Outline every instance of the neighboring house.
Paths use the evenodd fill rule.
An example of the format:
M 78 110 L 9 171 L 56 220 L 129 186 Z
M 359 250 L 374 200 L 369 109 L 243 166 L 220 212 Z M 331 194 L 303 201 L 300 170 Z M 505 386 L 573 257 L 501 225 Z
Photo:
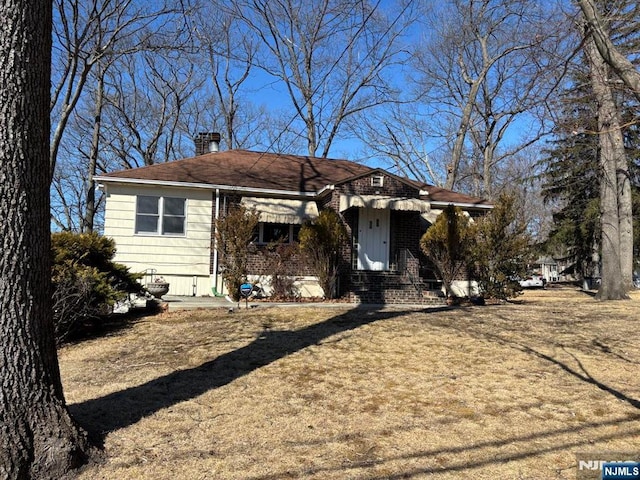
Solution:
M 263 278 L 264 250 L 269 242 L 284 237 L 288 243 L 295 241 L 303 221 L 315 218 L 322 209 L 329 208 L 339 213 L 348 231 L 350 242 L 344 246 L 338 293 L 354 301 L 403 303 L 428 301 L 428 291 L 440 288 L 432 267 L 420 252 L 419 238 L 447 204 L 455 204 L 473 216 L 483 215 L 492 206 L 485 201 L 394 175 L 382 169 L 369 167 L 349 161 L 239 150 L 203 152 L 202 136 L 197 156 L 191 158 L 106 174 L 94 179 L 107 195 L 104 234 L 115 240 L 117 249 L 115 260 L 126 265 L 133 271 L 160 276 L 170 283 L 170 295 L 201 295 L 224 294 L 223 280 L 219 274 L 221 261 L 215 248 L 213 221 L 236 202 L 255 209 L 261 214 L 256 244 L 251 248 L 250 274 L 268 289 L 268 279 Z M 319 296 L 321 292 L 312 274 L 301 264 L 296 279 L 301 296 Z
M 533 272 L 538 273 L 548 282 L 561 282 L 574 280 L 573 276 L 568 274 L 568 270 L 570 266 L 569 262 L 565 259 L 561 259 L 559 260 L 548 256 L 546 257 L 541 257 L 534 262 L 532 266 Z

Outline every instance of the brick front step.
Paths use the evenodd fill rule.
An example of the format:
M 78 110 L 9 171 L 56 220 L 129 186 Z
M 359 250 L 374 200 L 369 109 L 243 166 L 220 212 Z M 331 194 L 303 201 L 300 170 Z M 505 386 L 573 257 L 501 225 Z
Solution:
M 430 305 L 446 305 L 445 297 L 438 296 L 434 293 L 425 294 L 403 289 L 388 289 L 383 291 L 356 290 L 349 292 L 349 300 L 355 303 L 386 304 L 407 304 Z
M 439 290 L 428 290 L 422 282 L 416 284 L 400 274 L 392 272 L 359 272 L 351 276 L 351 287 L 348 295 L 350 300 L 357 303 L 390 304 L 445 305 L 445 299 Z

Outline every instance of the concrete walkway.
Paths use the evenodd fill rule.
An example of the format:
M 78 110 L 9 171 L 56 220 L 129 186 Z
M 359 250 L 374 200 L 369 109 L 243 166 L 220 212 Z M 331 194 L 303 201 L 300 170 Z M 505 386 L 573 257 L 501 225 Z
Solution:
M 164 295 L 160 301 L 167 305 L 167 311 L 222 308 L 227 309 L 245 309 L 247 305 L 243 299 L 239 303 L 235 302 L 231 302 L 224 297 L 206 296 L 197 297 Z M 281 302 L 253 301 L 249 300 L 248 305 L 249 308 L 290 307 L 303 307 L 307 306 L 320 307 L 343 307 L 358 306 L 354 303 L 338 302 Z
M 388 310 L 401 309 L 414 309 L 421 310 L 433 308 L 441 308 L 445 305 L 393 304 L 368 304 L 341 302 L 285 302 L 251 301 L 248 302 L 248 308 L 295 307 L 334 308 L 348 308 L 363 307 Z M 240 303 L 231 302 L 224 297 L 204 296 L 198 297 L 163 295 L 160 303 L 167 304 L 167 310 L 172 311 L 202 309 L 246 309 L 245 301 L 241 299 Z
M 201 297 L 193 296 L 182 296 L 164 295 L 161 300 L 161 302 L 167 305 L 169 311 L 180 310 L 200 309 L 223 308 L 227 308 L 235 306 L 223 297 L 216 297 L 212 296 L 208 297 L 200 296 Z

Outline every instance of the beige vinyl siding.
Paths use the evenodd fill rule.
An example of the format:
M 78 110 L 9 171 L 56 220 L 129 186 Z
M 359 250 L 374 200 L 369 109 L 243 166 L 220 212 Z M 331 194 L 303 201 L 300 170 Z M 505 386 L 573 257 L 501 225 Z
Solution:
M 151 187 L 120 185 L 108 185 L 105 218 L 104 234 L 114 239 L 117 250 L 115 260 L 127 266 L 134 272 L 147 272 L 153 269 L 170 283 L 169 295 L 192 295 L 195 289 L 197 295 L 211 294 L 209 275 L 210 260 L 212 200 L 212 192 L 207 190 Z M 135 234 L 136 200 L 137 195 L 186 198 L 186 220 L 185 235 L 169 235 Z

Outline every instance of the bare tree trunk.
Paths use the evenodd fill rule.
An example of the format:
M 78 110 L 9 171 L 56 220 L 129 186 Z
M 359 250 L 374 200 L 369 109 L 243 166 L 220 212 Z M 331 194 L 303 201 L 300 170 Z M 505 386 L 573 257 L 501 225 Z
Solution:
M 349 120 L 378 106 L 395 102 L 394 87 L 385 78 L 387 69 L 398 62 L 407 61 L 406 51 L 400 44 L 402 33 L 415 21 L 414 2 L 404 2 L 401 6 L 386 13 L 380 2 L 333 2 L 329 0 L 320 0 L 309 2 L 275 2 L 264 0 L 232 1 L 234 13 L 260 38 L 264 51 L 255 57 L 256 65 L 283 82 L 296 117 L 288 122 L 286 128 L 295 133 L 295 137 L 304 138 L 309 156 L 328 156 L 332 144 Z
M 600 300 L 611 300 L 627 298 L 626 291 L 623 280 L 621 232 L 619 202 L 618 175 L 618 168 L 621 163 L 626 162 L 618 112 L 608 80 L 608 67 L 600 55 L 592 38 L 586 39 L 585 50 L 590 66 L 590 74 L 592 86 L 597 103 L 601 177 L 600 182 L 600 203 L 602 240 L 601 244 L 602 252 L 602 281 L 596 298 Z
M 216 106 L 224 122 L 222 137 L 228 149 L 240 148 L 243 139 L 238 137 L 237 130 L 242 127 L 238 124 L 238 114 L 242 112 L 243 101 L 238 101 L 240 91 L 244 83 L 249 77 L 254 65 L 254 59 L 257 49 L 252 37 L 243 35 L 240 22 L 232 15 L 218 8 L 214 2 L 209 6 L 213 11 L 205 10 L 195 21 L 202 21 L 202 26 L 198 30 L 198 35 L 202 50 L 206 52 L 217 102 Z M 212 20 L 217 25 L 217 29 L 211 29 Z
M 82 226 L 81 230 L 84 232 L 93 232 L 96 212 L 96 187 L 93 179 L 97 172 L 97 164 L 99 152 L 103 105 L 104 105 L 104 72 L 101 65 L 98 66 L 98 84 L 96 94 L 95 114 L 93 127 L 92 140 L 89 158 L 86 201 L 86 212 L 82 219 Z
M 455 187 L 460 166 L 467 132 L 470 126 L 470 121 L 473 108 L 475 104 L 478 91 L 480 87 L 481 81 L 484 81 L 484 75 L 480 78 L 470 82 L 471 88 L 466 99 L 466 103 L 463 109 L 462 114 L 456 136 L 452 153 L 452 159 L 450 164 L 447 168 L 447 174 L 445 184 L 445 188 L 450 190 Z
M 604 60 L 620 77 L 631 90 L 635 96 L 640 102 L 640 73 L 632 63 L 622 54 L 618 50 L 611 40 L 605 22 L 598 11 L 594 0 L 578 0 L 577 2 L 581 9 L 586 20 L 589 25 L 592 36 L 598 51 Z
M 497 145 L 502 143 L 506 130 L 515 119 L 543 102 L 548 90 L 555 83 L 545 78 L 552 64 L 544 61 L 543 69 L 530 60 L 543 54 L 542 37 L 529 35 L 525 30 L 543 31 L 549 27 L 543 24 L 546 13 L 533 22 L 535 6 L 521 0 L 473 1 L 456 0 L 447 3 L 447 17 L 437 17 L 441 24 L 435 27 L 441 31 L 440 39 L 428 48 L 429 55 L 426 59 L 426 71 L 432 91 L 429 95 L 443 95 L 456 109 L 455 130 L 450 163 L 447 167 L 445 188 L 454 189 L 459 181 L 465 161 L 465 150 L 468 146 L 468 135 L 481 127 L 485 127 L 479 147 L 489 164 L 484 173 L 488 174 L 485 187 L 489 186 L 491 171 L 495 166 L 494 154 Z M 528 139 L 518 151 L 535 139 Z M 442 100 L 435 96 L 435 105 L 440 104 Z M 480 166 L 476 173 L 483 173 Z
M 0 57 L 4 59 L 0 68 L 0 130 L 12 140 L 0 143 L 0 215 L 3 219 L 0 225 L 0 325 L 0 420 L 2 427 L 0 438 L 0 479 L 58 478 L 85 460 L 88 443 L 67 412 L 63 396 L 53 334 L 51 306 L 49 208 L 49 110 L 51 31 L 52 18 L 51 3 L 46 1 L 11 0 L 0 3 Z
M 589 32 L 591 36 L 593 55 L 598 53 L 600 57 L 623 81 L 632 92 L 635 97 L 640 101 L 640 74 L 635 67 L 616 47 L 611 40 L 607 23 L 598 12 L 595 0 L 577 0 L 589 28 Z M 623 138 L 618 126 L 615 130 L 617 134 L 615 141 L 618 152 L 617 174 L 618 192 L 618 208 L 620 228 L 620 246 L 622 279 L 625 288 L 630 291 L 633 287 L 633 219 L 631 189 L 627 160 L 624 155 Z
M 633 205 L 630 179 L 628 167 L 628 162 L 625 153 L 622 134 L 619 129 L 615 131 L 617 136 L 616 145 L 619 149 L 616 156 L 617 160 L 618 213 L 619 217 L 620 239 L 621 270 L 623 285 L 626 291 L 630 291 L 634 289 L 633 278 L 634 262 L 633 257 L 633 216 L 632 205 Z

